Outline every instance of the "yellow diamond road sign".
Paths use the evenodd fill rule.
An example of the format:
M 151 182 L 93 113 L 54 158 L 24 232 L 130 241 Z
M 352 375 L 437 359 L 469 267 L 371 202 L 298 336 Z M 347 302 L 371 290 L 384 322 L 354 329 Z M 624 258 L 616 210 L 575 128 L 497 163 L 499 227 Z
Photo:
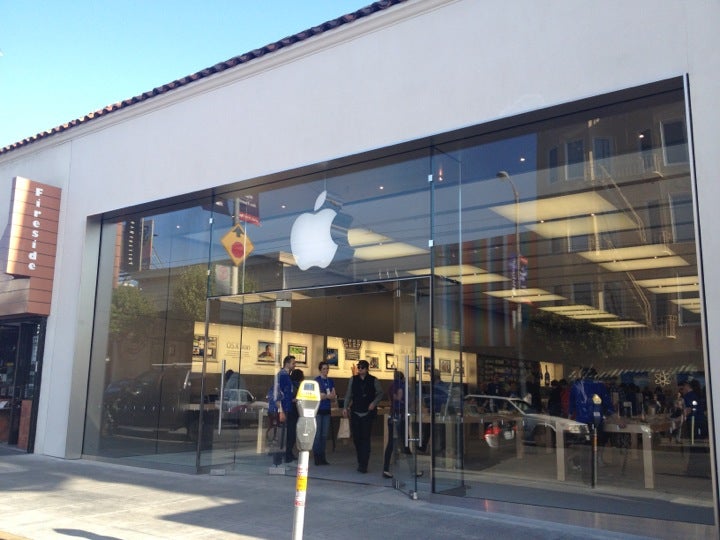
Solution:
M 254 247 L 252 243 L 240 225 L 236 225 L 222 237 L 221 242 L 235 265 L 241 264 L 246 257 L 253 251 Z

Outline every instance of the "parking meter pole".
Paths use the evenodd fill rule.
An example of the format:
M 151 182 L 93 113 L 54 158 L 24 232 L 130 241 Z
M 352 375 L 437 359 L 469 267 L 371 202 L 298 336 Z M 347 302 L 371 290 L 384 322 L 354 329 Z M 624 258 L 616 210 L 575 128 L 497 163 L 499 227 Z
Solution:
M 298 461 L 296 485 L 295 508 L 292 540 L 301 540 L 303 536 L 305 504 L 306 499 L 309 453 L 312 448 L 316 431 L 316 413 L 320 403 L 320 391 L 318 381 L 311 380 L 302 382 L 296 396 L 299 418 L 297 422 L 297 443 L 300 450 Z
M 221 384 L 220 391 L 220 397 L 219 401 L 221 408 L 220 413 L 218 416 L 218 426 L 217 430 L 218 436 L 222 431 L 222 425 L 223 409 L 225 402 L 224 392 L 225 388 L 226 359 L 223 359 L 221 363 L 221 370 L 220 372 L 222 375 L 220 379 Z
M 295 507 L 292 540 L 301 540 L 303 537 L 304 523 L 304 515 L 307 487 L 308 468 L 309 458 L 309 451 L 305 450 L 301 450 L 298 457 L 298 462 L 296 482 Z
M 595 487 L 597 483 L 598 465 L 598 426 L 594 424 L 592 426 L 592 470 L 591 487 Z

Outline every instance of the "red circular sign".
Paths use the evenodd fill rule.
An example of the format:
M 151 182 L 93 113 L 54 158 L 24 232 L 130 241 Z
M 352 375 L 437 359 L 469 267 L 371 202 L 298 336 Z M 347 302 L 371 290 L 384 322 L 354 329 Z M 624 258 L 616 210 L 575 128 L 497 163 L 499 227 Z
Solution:
M 240 242 L 234 242 L 231 247 L 231 251 L 233 256 L 237 258 L 242 258 L 245 254 L 245 250 L 244 245 Z

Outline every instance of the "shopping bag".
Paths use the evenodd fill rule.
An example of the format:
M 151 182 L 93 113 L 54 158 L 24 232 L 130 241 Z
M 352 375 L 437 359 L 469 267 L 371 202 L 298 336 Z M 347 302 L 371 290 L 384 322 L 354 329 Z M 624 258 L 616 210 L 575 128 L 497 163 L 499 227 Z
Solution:
M 349 419 L 345 418 L 341 418 L 338 431 L 337 438 L 340 439 L 346 439 L 350 438 L 350 430 Z

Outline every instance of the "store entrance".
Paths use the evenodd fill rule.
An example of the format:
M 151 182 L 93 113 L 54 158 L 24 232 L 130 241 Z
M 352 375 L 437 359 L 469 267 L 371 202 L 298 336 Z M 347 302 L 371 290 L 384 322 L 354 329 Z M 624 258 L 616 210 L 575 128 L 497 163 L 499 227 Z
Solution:
M 331 411 L 331 428 L 326 444 L 326 456 L 331 466 L 311 466 L 308 476 L 392 486 L 412 494 L 430 481 L 430 457 L 413 451 L 420 436 L 416 420 L 418 380 L 422 375 L 422 362 L 418 361 L 420 348 L 430 349 L 430 279 L 407 279 L 291 291 L 237 295 L 209 300 L 205 342 L 216 348 L 210 360 L 206 354 L 205 372 L 222 373 L 221 403 L 215 416 L 207 415 L 204 421 L 212 431 L 199 454 L 200 470 L 255 467 L 280 474 L 294 474 L 296 462 L 284 463 L 274 471 L 271 455 L 277 434 L 268 417 L 268 393 L 285 356 L 292 354 L 306 379 L 319 376 L 318 363 L 324 359 L 330 364 L 329 376 L 335 382 L 338 398 Z M 361 358 L 369 361 L 371 374 L 380 380 L 384 395 L 371 435 L 371 456 L 368 474 L 359 474 L 353 440 L 337 437 L 349 379 Z M 407 395 L 407 412 L 393 420 L 388 391 L 399 372 L 404 374 L 403 388 Z M 393 478 L 382 475 L 388 437 L 395 437 L 388 468 Z
M 37 413 L 37 404 L 35 398 L 39 390 L 39 378 L 42 356 L 40 351 L 41 335 L 44 330 L 44 320 L 26 320 L 17 322 L 3 322 L 0 326 L 0 444 L 6 444 L 29 452 L 33 451 L 35 424 Z

